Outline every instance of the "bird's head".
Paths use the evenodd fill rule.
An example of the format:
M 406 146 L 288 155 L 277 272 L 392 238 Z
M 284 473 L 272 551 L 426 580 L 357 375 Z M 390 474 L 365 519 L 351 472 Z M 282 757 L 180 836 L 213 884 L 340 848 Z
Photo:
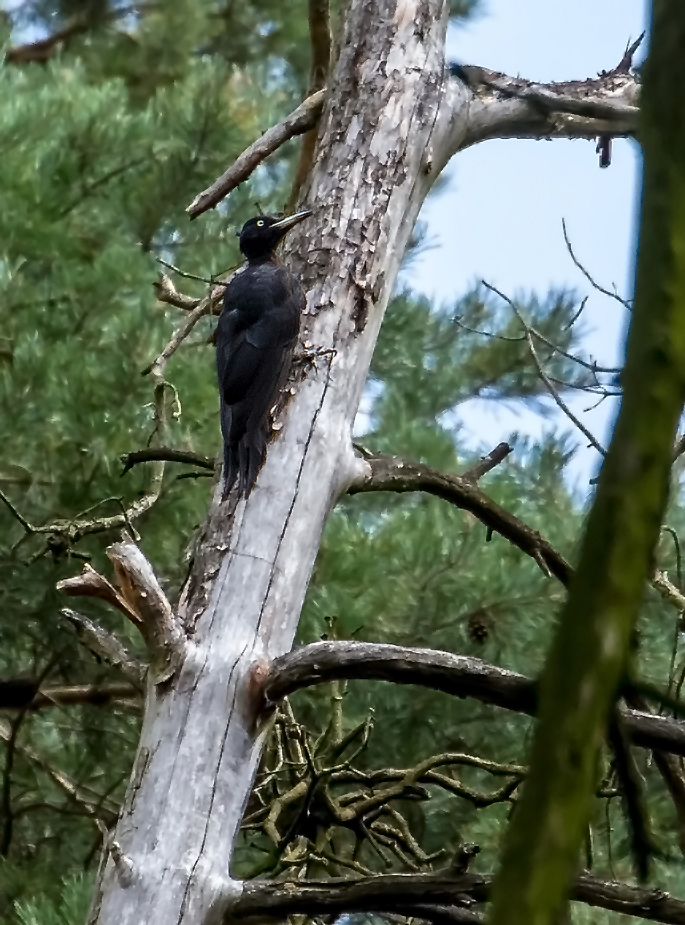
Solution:
M 268 258 L 274 251 L 286 233 L 301 221 L 313 214 L 310 210 L 305 210 L 284 218 L 279 218 L 274 216 L 262 215 L 252 218 L 245 223 L 239 235 L 241 252 L 249 260 Z

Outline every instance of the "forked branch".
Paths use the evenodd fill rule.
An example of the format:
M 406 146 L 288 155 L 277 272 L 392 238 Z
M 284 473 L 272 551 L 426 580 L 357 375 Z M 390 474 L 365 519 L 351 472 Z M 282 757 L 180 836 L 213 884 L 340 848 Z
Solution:
M 490 530 L 498 533 L 533 559 L 546 574 L 551 574 L 567 586 L 571 576 L 571 567 L 561 555 L 540 533 L 503 508 L 482 491 L 469 473 L 462 476 L 448 473 L 398 457 L 367 454 L 363 458 L 364 466 L 359 477 L 355 480 L 348 490 L 350 494 L 369 491 L 383 491 L 404 492 L 423 491 L 440 498 L 474 515 Z
M 107 554 L 113 564 L 122 596 L 138 617 L 137 625 L 145 641 L 150 658 L 150 669 L 154 682 L 158 684 L 167 680 L 177 671 L 185 655 L 187 640 L 184 632 L 180 626 L 150 564 L 138 547 L 129 540 L 108 547 Z
M 179 667 L 185 654 L 187 640 L 158 581 L 150 564 L 138 547 L 132 541 L 123 541 L 109 547 L 106 551 L 113 564 L 118 584 L 117 590 L 102 576 L 87 565 L 82 574 L 59 582 L 56 588 L 72 596 L 89 596 L 101 599 L 120 610 L 136 627 L 143 637 L 149 654 L 151 676 L 156 684 L 168 680 Z M 68 611 L 64 614 L 73 624 L 75 616 L 81 632 L 87 632 L 89 644 L 102 645 L 103 639 L 96 640 L 95 625 Z M 113 654 L 135 674 L 130 658 L 122 652 Z M 114 644 L 110 638 L 106 645 L 111 648 Z M 138 685 L 142 682 L 139 674 Z

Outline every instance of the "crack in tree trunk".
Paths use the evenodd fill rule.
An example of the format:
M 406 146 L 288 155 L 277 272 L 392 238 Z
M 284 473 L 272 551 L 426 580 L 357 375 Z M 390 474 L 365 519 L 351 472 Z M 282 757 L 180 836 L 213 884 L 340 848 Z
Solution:
M 138 754 L 145 757 L 133 800 L 131 787 L 115 833 L 116 844 L 130 864 L 130 884 L 123 886 L 109 855 L 90 919 L 108 925 L 197 924 L 230 905 L 242 886 L 228 875 L 231 855 L 266 731 L 257 718 L 262 696 L 251 681 L 253 666 L 290 650 L 327 512 L 354 477 L 358 464 L 351 447 L 351 429 L 380 323 L 415 218 L 432 180 L 422 168 L 440 104 L 444 74 L 444 39 L 449 5 L 443 0 L 382 0 L 376 7 L 374 29 L 369 31 L 366 4 L 354 0 L 348 14 L 343 43 L 323 118 L 318 158 L 303 199 L 316 210 L 315 227 L 308 229 L 318 246 L 310 250 L 304 232 L 292 238 L 285 258 L 307 290 L 307 308 L 302 321 L 301 339 L 337 351 L 297 388 L 283 414 L 284 427 L 270 450 L 255 491 L 233 511 L 214 498 L 202 541 L 179 605 L 179 619 L 192 629 L 183 666 L 166 689 L 150 689 Z M 364 299 L 364 322 L 357 317 L 360 299 Z M 208 733 L 208 723 L 216 724 L 216 734 Z

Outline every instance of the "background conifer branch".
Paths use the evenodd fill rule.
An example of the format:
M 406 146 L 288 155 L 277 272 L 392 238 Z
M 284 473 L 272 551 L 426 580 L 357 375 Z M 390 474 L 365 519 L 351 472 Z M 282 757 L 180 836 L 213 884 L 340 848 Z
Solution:
M 311 53 L 310 79 L 308 93 L 309 98 L 314 94 L 325 89 L 331 65 L 332 39 L 330 25 L 330 7 L 329 0 L 309 0 L 308 11 Z M 303 136 L 299 158 L 291 191 L 286 208 L 286 212 L 294 211 L 302 188 L 314 162 L 318 133 L 315 125 Z

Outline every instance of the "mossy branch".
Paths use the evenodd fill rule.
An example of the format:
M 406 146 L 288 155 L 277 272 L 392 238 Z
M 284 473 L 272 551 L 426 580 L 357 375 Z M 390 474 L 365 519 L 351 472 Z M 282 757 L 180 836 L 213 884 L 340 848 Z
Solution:
M 645 68 L 641 130 L 645 168 L 635 300 L 623 378 L 624 396 L 614 435 L 601 472 L 580 555 L 580 560 L 541 684 L 539 723 L 533 745 L 530 776 L 508 836 L 503 865 L 493 893 L 492 925 L 550 925 L 567 897 L 587 825 L 598 772 L 598 754 L 618 691 L 628 669 L 634 622 L 654 565 L 654 553 L 667 500 L 674 438 L 685 395 L 685 125 L 681 117 L 685 104 L 685 7 L 673 0 L 653 0 L 652 48 Z

